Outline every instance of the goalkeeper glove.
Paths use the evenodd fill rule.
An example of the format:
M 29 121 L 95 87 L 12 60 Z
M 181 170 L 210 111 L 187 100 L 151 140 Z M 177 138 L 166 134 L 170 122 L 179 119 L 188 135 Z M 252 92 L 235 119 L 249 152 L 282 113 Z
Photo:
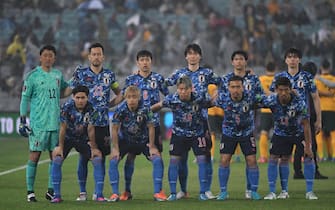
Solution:
M 26 122 L 26 118 L 25 116 L 21 116 L 20 119 L 19 131 L 20 135 L 24 137 L 28 137 L 31 131 L 31 130 L 27 124 Z

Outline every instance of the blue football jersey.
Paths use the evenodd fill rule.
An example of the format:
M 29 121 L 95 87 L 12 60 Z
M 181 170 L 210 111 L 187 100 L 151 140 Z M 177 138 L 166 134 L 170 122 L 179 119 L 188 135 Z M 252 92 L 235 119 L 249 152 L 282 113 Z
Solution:
M 92 104 L 88 103 L 82 112 L 78 111 L 76 107 L 75 108 L 75 103 L 73 99 L 70 99 L 62 105 L 61 109 L 60 122 L 68 124 L 67 125 L 67 126 L 65 138 L 66 141 L 73 140 L 79 141 L 83 141 L 85 142 L 89 140 L 88 137 L 87 128 L 89 124 L 94 125 L 96 124 L 96 121 L 98 117 L 98 114 L 93 107 Z
M 125 140 L 131 143 L 142 143 L 149 142 L 149 137 L 148 124 L 153 124 L 153 114 L 151 110 L 147 107 L 139 106 L 137 110 L 133 111 L 129 110 L 127 103 L 124 101 L 118 105 L 113 115 L 112 124 L 120 124 L 120 130 L 118 134 L 120 140 Z
M 304 102 L 308 105 L 309 103 L 309 99 L 308 95 L 311 93 L 315 93 L 317 89 L 314 80 L 313 75 L 308 72 L 301 70 L 299 70 L 299 72 L 293 76 L 286 71 L 281 72 L 276 74 L 272 83 L 270 87 L 270 91 L 274 92 L 275 90 L 275 83 L 278 77 L 287 77 L 290 81 L 292 85 L 292 89 L 295 89 L 298 93 Z
M 291 94 L 292 99 L 290 103 L 286 105 L 281 105 L 278 98 L 277 94 L 272 94 L 263 101 L 263 105 L 271 109 L 274 121 L 274 134 L 280 136 L 299 136 L 303 135 L 303 128 L 301 122 L 302 118 L 303 119 L 309 118 L 307 107 L 305 103 L 300 96 L 294 95 L 296 94 Z
M 252 135 L 255 127 L 254 122 L 254 111 L 262 101 L 264 96 L 262 95 L 250 94 L 244 91 L 242 100 L 237 102 L 232 100 L 229 93 L 220 92 L 216 101 L 215 105 L 223 109 L 224 109 L 224 117 L 222 125 L 222 131 L 224 135 L 231 137 L 244 137 Z
M 103 69 L 100 73 L 96 74 L 88 67 L 86 68 L 77 68 L 73 75 L 72 79 L 70 81 L 70 87 L 73 88 L 79 85 L 85 86 L 89 88 L 89 100 L 97 111 L 99 115 L 97 122 L 97 126 L 108 126 L 109 122 L 109 118 L 108 113 L 109 105 L 111 98 L 111 94 L 110 92 L 112 87 L 118 87 L 115 75 L 112 71 L 107 69 Z
M 123 89 L 123 93 L 128 86 L 133 85 L 137 86 L 141 91 L 142 101 L 143 105 L 150 108 L 152 104 L 153 105 L 159 102 L 160 100 L 160 93 L 161 93 L 165 96 L 169 94 L 169 90 L 164 81 L 164 77 L 158 73 L 152 72 L 151 73 L 147 78 L 142 77 L 139 73 L 128 76 L 125 81 L 125 85 Z M 154 119 L 154 124 L 155 126 L 159 126 L 160 122 L 159 113 L 154 113 L 153 117 Z
M 178 79 L 184 75 L 188 76 L 191 80 L 193 85 L 193 92 L 196 92 L 198 95 L 203 94 L 208 92 L 208 85 L 210 84 L 214 84 L 218 86 L 218 88 L 221 84 L 221 78 L 214 73 L 211 69 L 202 67 L 199 67 L 199 69 L 195 71 L 191 71 L 187 68 L 182 68 L 175 71 L 170 77 L 166 78 L 166 83 L 168 86 L 172 86 L 176 85 Z
M 174 94 L 170 94 L 164 98 L 163 103 L 163 107 L 171 108 L 173 115 L 173 122 L 172 131 L 175 135 L 179 136 L 192 137 L 200 136 L 204 134 L 204 127 L 205 127 L 204 123 L 208 123 L 203 120 L 203 116 L 201 112 L 202 109 L 207 109 L 210 105 L 210 97 L 204 97 L 198 96 L 193 92 L 191 96 L 191 100 L 187 102 L 185 101 L 180 101 L 178 93 Z
M 253 74 L 247 73 L 243 78 L 243 82 L 245 93 L 249 94 L 250 95 L 261 95 L 263 94 L 263 90 L 259 79 L 258 76 Z M 221 92 L 228 94 L 228 82 L 231 77 L 235 75 L 234 72 L 231 72 L 229 73 L 223 77 L 222 76 L 222 81 Z

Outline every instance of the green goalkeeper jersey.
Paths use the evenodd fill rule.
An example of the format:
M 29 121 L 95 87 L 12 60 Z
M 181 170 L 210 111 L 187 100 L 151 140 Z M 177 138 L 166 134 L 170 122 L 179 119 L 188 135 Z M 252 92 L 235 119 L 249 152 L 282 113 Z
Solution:
M 60 109 L 60 94 L 61 90 L 65 89 L 68 85 L 64 79 L 62 73 L 58 70 L 53 68 L 48 72 L 45 71 L 39 66 L 33 70 L 26 75 L 25 77 L 20 108 L 20 115 L 27 115 L 27 106 L 22 104 L 25 102 L 30 102 L 30 125 L 33 130 L 48 131 L 53 131 L 59 129 Z

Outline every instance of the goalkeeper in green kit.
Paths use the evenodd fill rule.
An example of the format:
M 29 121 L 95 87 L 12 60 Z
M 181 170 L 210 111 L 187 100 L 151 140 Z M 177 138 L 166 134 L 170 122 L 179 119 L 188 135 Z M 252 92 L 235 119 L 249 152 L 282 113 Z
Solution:
M 50 45 L 46 45 L 40 49 L 40 65 L 25 75 L 20 106 L 20 124 L 19 131 L 21 136 L 29 137 L 29 150 L 30 152 L 26 170 L 27 198 L 27 202 L 37 202 L 34 191 L 34 185 L 38 162 L 42 151 L 49 151 L 50 160 L 52 157 L 52 152 L 58 142 L 58 136 L 60 112 L 60 97 L 71 95 L 71 90 L 64 79 L 62 73 L 58 70 L 52 67 L 55 61 L 56 55 L 56 49 Z M 51 162 L 49 165 L 49 175 L 48 190 L 46 193 L 46 199 L 51 200 L 53 197 L 53 189 L 51 179 Z M 30 104 L 30 125 L 27 124 L 26 118 L 28 111 L 28 104 Z

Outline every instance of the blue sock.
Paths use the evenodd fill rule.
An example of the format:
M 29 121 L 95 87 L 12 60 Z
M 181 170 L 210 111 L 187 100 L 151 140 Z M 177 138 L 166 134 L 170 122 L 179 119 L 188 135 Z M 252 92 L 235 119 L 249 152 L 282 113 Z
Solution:
M 174 157 L 170 157 L 170 161 L 168 171 L 168 177 L 170 188 L 171 195 L 172 194 L 176 194 L 176 186 L 178 175 L 178 169 L 180 162 L 180 160 L 178 158 Z
M 221 192 L 226 192 L 227 190 L 227 184 L 229 177 L 230 171 L 230 167 L 225 167 L 220 165 L 219 168 L 218 174 L 219 178 L 220 188 Z
M 128 158 L 125 162 L 124 169 L 125 185 L 125 191 L 130 192 L 131 192 L 131 184 L 132 178 L 134 171 L 134 160 L 128 160 Z
M 276 182 L 278 174 L 278 159 L 274 159 L 270 158 L 269 160 L 268 167 L 268 181 L 270 192 L 276 193 Z
M 198 173 L 200 189 L 200 194 L 204 194 L 207 189 L 208 185 L 207 181 L 208 175 L 208 170 L 207 172 L 208 166 L 208 162 L 207 164 L 206 156 L 202 155 L 196 157 L 198 166 Z
M 187 187 L 188 169 L 188 163 L 187 165 L 188 157 L 188 153 L 184 153 L 186 154 L 182 156 L 179 162 L 178 172 L 179 180 L 181 191 L 186 192 L 187 192 Z
M 162 185 L 163 173 L 163 162 L 161 157 L 157 155 L 154 155 L 152 158 L 153 171 L 152 175 L 153 177 L 154 189 L 154 193 L 159 193 L 162 189 Z
M 88 162 L 89 160 L 82 155 L 80 154 L 78 162 L 77 174 L 79 186 L 80 186 L 80 192 L 86 192 L 86 185 L 88 169 L 87 168 Z
M 49 177 L 48 182 L 48 190 L 51 189 L 53 189 L 52 178 L 52 161 L 50 161 L 49 164 L 48 173 Z
M 110 182 L 112 188 L 113 194 L 119 194 L 119 176 L 118 165 L 119 161 L 115 158 L 114 158 L 110 160 L 109 172 L 109 176 Z
M 289 170 L 289 165 L 288 160 L 283 161 L 283 159 L 282 159 L 279 164 L 279 170 L 281 183 L 282 191 L 288 191 L 288 186 Z
M 100 157 L 94 157 L 92 161 L 93 166 L 94 168 L 94 172 L 95 188 L 95 192 L 98 198 L 101 197 L 103 197 L 103 192 L 104 180 L 102 168 L 102 158 Z
M 249 178 L 249 169 L 246 165 L 245 171 L 246 179 L 246 188 L 247 190 L 251 190 L 251 186 Z
M 61 187 L 62 173 L 61 166 L 62 168 L 63 158 L 59 156 L 57 156 L 53 159 L 52 164 L 52 183 L 53 185 L 55 198 L 60 198 L 61 196 Z
M 306 192 L 310 192 L 313 191 L 314 180 L 315 172 L 315 163 L 313 159 L 309 157 L 305 157 L 304 160 L 304 173 L 306 184 Z
M 259 170 L 258 166 L 257 166 L 253 168 L 249 167 L 248 171 L 248 177 L 249 175 L 248 179 L 250 182 L 251 191 L 253 192 L 257 192 L 258 188 L 259 180 Z
M 205 191 L 210 191 L 212 182 L 213 174 L 213 165 L 210 154 L 207 158 L 206 166 L 207 172 L 207 186 Z

